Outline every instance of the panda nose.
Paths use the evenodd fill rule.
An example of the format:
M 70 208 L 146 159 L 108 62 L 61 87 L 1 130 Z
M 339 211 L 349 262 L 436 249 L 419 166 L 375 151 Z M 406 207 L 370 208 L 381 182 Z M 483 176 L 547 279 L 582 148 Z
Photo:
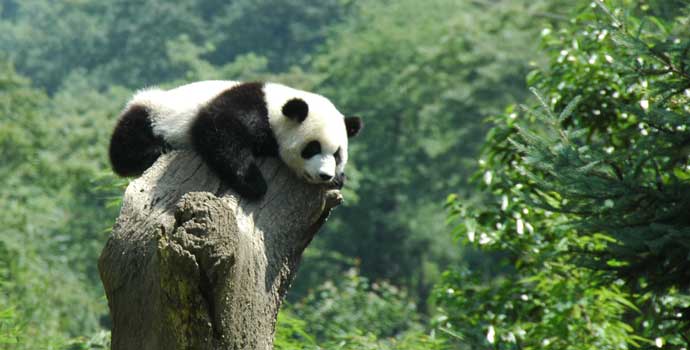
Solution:
M 333 176 L 329 174 L 324 173 L 320 173 L 319 175 L 322 180 L 326 181 L 331 180 Z

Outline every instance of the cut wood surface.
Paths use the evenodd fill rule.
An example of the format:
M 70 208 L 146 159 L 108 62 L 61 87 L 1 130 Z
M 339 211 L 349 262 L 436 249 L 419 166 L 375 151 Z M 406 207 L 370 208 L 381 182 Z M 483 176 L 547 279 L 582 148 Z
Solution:
M 334 207 L 342 201 L 340 192 L 309 184 L 298 178 L 276 159 L 262 159 L 260 167 L 268 184 L 268 191 L 261 201 L 243 200 L 221 183 L 192 152 L 177 151 L 162 156 L 143 176 L 131 182 L 124 195 L 122 210 L 99 260 L 99 269 L 107 297 L 113 323 L 112 336 L 112 350 L 147 349 L 271 349 L 277 314 L 282 301 L 295 275 L 302 253 Z

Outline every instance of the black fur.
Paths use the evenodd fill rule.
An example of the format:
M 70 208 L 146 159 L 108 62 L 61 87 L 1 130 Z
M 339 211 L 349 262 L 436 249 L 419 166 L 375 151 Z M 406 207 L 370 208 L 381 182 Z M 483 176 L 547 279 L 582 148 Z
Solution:
M 299 98 L 294 98 L 285 103 L 285 104 L 282 108 L 282 113 L 287 117 L 296 121 L 300 123 L 304 121 L 308 114 L 309 108 L 306 102 Z
M 344 186 L 346 179 L 346 175 L 342 172 L 336 175 L 331 183 L 331 188 L 340 189 Z
M 308 159 L 320 153 L 321 153 L 321 146 L 319 142 L 317 141 L 311 141 L 304 147 L 301 153 L 301 157 L 304 159 Z
M 360 117 L 352 116 L 351 117 L 347 117 L 345 118 L 345 122 L 348 138 L 350 138 L 358 135 L 358 134 L 361 130 L 363 126 L 363 122 Z
M 339 165 L 342 161 L 342 152 L 341 147 L 339 147 L 334 154 L 335 162 L 336 160 L 336 165 Z
M 109 149 L 109 157 L 114 172 L 121 176 L 136 176 L 141 174 L 154 163 L 157 158 L 169 147 L 161 136 L 154 136 L 148 111 L 142 106 L 133 105 L 121 117 L 118 122 L 111 138 Z
M 267 185 L 255 161 L 255 156 L 278 156 L 278 146 L 268 121 L 268 111 L 265 103 L 262 83 L 243 83 L 225 91 L 213 100 L 201 110 L 191 129 L 192 142 L 194 149 L 215 173 L 242 196 L 251 199 L 257 199 L 263 196 L 267 189 Z

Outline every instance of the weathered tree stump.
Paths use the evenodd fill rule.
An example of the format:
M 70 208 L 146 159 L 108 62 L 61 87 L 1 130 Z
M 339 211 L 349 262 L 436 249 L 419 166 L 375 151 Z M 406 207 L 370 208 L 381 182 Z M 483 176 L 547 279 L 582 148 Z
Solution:
M 308 184 L 295 176 L 277 159 L 264 159 L 260 167 L 269 185 L 267 194 L 262 200 L 253 202 L 242 199 L 221 184 L 218 178 L 209 171 L 199 158 L 190 152 L 173 152 L 163 156 L 140 178 L 133 181 L 126 190 L 120 215 L 99 260 L 99 269 L 107 297 L 113 323 L 112 336 L 112 350 L 148 349 L 271 349 L 277 315 L 281 302 L 295 275 L 302 253 L 334 207 L 342 201 L 339 192 Z

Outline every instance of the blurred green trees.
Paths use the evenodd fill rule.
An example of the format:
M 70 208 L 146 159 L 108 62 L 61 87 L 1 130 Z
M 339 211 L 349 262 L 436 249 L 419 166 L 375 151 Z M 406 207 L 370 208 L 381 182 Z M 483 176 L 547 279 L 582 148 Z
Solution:
M 104 241 L 104 222 L 114 216 L 113 209 L 106 209 L 104 205 L 110 192 L 100 190 L 97 184 L 102 169 L 93 153 L 103 153 L 100 147 L 90 147 L 88 140 L 99 138 L 98 127 L 96 116 L 73 118 L 61 103 L 59 96 L 51 100 L 43 93 L 30 87 L 27 80 L 18 76 L 9 64 L 3 62 L 0 67 L 0 149 L 2 160 L 0 170 L 3 185 L 0 189 L 0 221 L 2 225 L 0 239 L 0 280 L 1 284 L 0 307 L 5 312 L 9 306 L 23 336 L 19 345 L 37 348 L 49 348 L 64 343 L 69 337 L 96 331 L 98 320 L 106 311 L 102 293 L 97 287 L 98 279 L 94 262 Z M 64 122 L 58 126 L 49 118 L 58 111 L 64 116 Z M 105 143 L 102 138 L 99 142 L 103 148 Z
M 133 3 L 125 1 L 105 2 L 96 0 L 66 1 L 34 0 L 30 1 L 2 0 L 0 50 L 13 59 L 19 72 L 28 76 L 38 85 L 53 93 L 63 84 L 65 76 L 75 74 L 87 77 L 94 87 L 105 89 L 117 84 L 135 89 L 184 78 L 188 67 L 178 56 L 187 56 L 191 50 L 199 52 L 200 58 L 216 66 L 221 66 L 233 61 L 239 56 L 251 53 L 268 59 L 268 66 L 277 72 L 287 69 L 293 64 L 304 63 L 315 46 L 323 40 L 329 24 L 336 22 L 346 13 L 349 1 L 341 0 L 320 1 L 318 5 L 306 0 L 273 1 L 209 1 L 185 0 L 172 2 L 153 0 Z M 181 52 L 179 46 L 170 46 L 180 41 L 187 43 Z

